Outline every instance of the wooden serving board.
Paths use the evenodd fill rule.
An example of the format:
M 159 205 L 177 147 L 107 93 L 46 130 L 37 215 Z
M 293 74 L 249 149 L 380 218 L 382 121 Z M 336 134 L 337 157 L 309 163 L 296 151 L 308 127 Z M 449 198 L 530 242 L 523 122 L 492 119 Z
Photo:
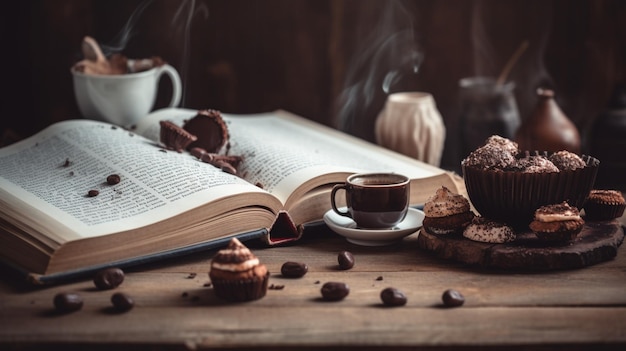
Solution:
M 454 260 L 477 266 L 504 269 L 529 270 L 555 270 L 581 268 L 613 259 L 624 239 L 624 229 L 617 220 L 612 221 L 587 222 L 581 232 L 575 240 L 564 243 L 545 243 L 536 238 L 532 232 L 518 232 L 515 242 L 500 244 L 490 244 L 473 241 L 460 236 L 443 236 L 430 233 L 422 227 L 418 237 L 418 244 L 419 248 L 433 253 L 441 258 Z

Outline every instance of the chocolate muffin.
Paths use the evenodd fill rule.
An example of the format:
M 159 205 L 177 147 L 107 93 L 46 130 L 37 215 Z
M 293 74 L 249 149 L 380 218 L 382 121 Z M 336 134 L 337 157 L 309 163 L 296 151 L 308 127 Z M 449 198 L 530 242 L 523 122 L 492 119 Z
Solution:
M 475 215 L 471 210 L 469 202 L 463 195 L 452 193 L 447 187 L 443 186 L 437 190 L 435 195 L 431 196 L 425 204 L 424 209 L 425 217 L 423 221 L 423 226 L 428 232 L 439 235 L 456 234 L 461 234 L 465 228 L 471 222 Z
M 190 133 L 197 136 L 197 140 L 188 145 L 188 150 L 195 147 L 203 149 L 210 153 L 217 153 L 225 146 L 229 139 L 228 129 L 224 121 L 220 112 L 216 110 L 208 109 L 206 110 L 201 110 L 192 118 L 184 123 L 183 128 Z
M 589 220 L 611 220 L 622 216 L 626 207 L 626 202 L 621 192 L 614 190 L 601 190 L 593 189 L 590 193 L 584 205 L 585 218 Z
M 264 264 L 260 263 L 258 258 L 245 246 L 238 239 L 233 238 L 225 249 L 220 250 L 212 260 L 209 275 L 216 295 L 223 299 L 234 302 L 239 302 L 255 300 L 262 298 L 266 293 L 268 288 L 269 272 Z
M 562 150 L 552 154 L 547 158 L 561 171 L 572 171 L 586 167 L 586 162 L 582 158 L 576 154 L 566 150 Z
M 475 241 L 487 243 L 502 243 L 514 241 L 516 237 L 516 235 L 512 228 L 504 223 L 477 216 L 472 221 L 465 229 L 463 232 L 463 236 L 468 239 Z
M 497 135 L 493 135 L 486 139 L 485 144 L 472 152 L 462 161 L 462 165 L 485 170 L 504 170 L 516 161 L 516 156 L 519 152 L 517 143 L 506 138 Z
M 559 172 L 559 168 L 555 165 L 548 159 L 540 155 L 529 155 L 518 159 L 506 168 L 507 171 L 513 171 L 525 173 L 548 173 Z
M 580 216 L 579 210 L 575 207 L 571 206 L 566 202 L 542 206 L 535 211 L 534 220 L 530 223 L 529 227 L 540 240 L 553 242 L 557 242 L 573 240 L 581 231 L 585 222 Z

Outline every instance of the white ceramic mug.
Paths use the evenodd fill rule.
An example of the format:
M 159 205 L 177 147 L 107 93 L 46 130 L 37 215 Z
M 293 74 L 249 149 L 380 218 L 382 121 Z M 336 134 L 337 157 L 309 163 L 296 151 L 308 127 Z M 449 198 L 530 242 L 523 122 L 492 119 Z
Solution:
M 156 100 L 160 78 L 165 74 L 169 77 L 172 84 L 172 97 L 168 107 L 175 107 L 180 103 L 181 95 L 181 82 L 179 74 L 172 66 L 165 64 L 142 72 L 114 75 L 102 75 L 86 74 L 72 69 L 75 96 L 80 111 L 84 118 L 104 121 L 121 126 L 130 126 L 135 124 L 152 110 Z
M 375 128 L 376 141 L 379 145 L 433 165 L 439 166 L 445 142 L 446 130 L 443 119 L 436 107 L 434 98 L 431 94 L 423 92 L 401 92 L 389 95 L 383 109 L 377 117 Z

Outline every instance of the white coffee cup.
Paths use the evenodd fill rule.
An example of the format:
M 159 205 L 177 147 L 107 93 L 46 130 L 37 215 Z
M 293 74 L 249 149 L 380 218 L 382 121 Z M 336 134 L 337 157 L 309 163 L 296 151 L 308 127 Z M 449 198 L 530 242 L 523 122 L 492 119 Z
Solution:
M 142 72 L 112 75 L 106 75 L 86 74 L 72 69 L 75 96 L 80 111 L 84 118 L 108 122 L 121 126 L 131 126 L 135 124 L 152 110 L 156 101 L 160 79 L 164 74 L 168 76 L 172 84 L 172 97 L 168 107 L 175 107 L 180 103 L 181 95 L 181 81 L 178 72 L 171 65 L 165 64 Z

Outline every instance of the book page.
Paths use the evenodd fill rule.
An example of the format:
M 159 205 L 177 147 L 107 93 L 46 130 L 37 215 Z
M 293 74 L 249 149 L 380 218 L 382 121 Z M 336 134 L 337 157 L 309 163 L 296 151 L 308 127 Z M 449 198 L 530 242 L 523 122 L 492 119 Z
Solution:
M 0 186 L 4 205 L 10 200 L 11 209 L 2 209 L 3 212 L 12 211 L 11 215 L 17 217 L 26 215 L 35 219 L 31 226 L 56 240 L 90 237 L 117 231 L 137 228 L 163 219 L 172 217 L 208 202 L 245 191 L 259 192 L 263 191 L 236 177 L 197 160 L 189 154 L 167 151 L 158 147 L 154 142 L 126 130 L 103 123 L 85 120 L 58 123 L 29 139 L 0 150 Z M 122 181 L 114 185 L 107 184 L 106 179 L 110 174 L 118 174 Z M 89 190 L 97 190 L 100 194 L 92 197 L 88 196 Z M 52 218 L 57 219 L 60 223 L 53 223 Z M 54 237 L 56 232 L 64 237 Z
M 428 177 L 445 172 L 440 169 L 403 156 L 362 140 L 282 111 L 250 115 L 237 115 L 223 114 L 223 118 L 227 124 L 230 136 L 230 145 L 229 154 L 243 156 L 244 160 L 239 170 L 242 177 L 252 184 L 256 184 L 276 196 L 284 203 L 297 187 L 308 180 L 323 174 L 338 172 L 348 173 L 363 172 L 395 172 L 404 174 L 414 179 Z M 155 114 L 138 126 L 138 132 L 158 141 L 158 120 L 166 119 L 183 126 L 184 121 L 195 116 L 196 110 L 166 109 Z

